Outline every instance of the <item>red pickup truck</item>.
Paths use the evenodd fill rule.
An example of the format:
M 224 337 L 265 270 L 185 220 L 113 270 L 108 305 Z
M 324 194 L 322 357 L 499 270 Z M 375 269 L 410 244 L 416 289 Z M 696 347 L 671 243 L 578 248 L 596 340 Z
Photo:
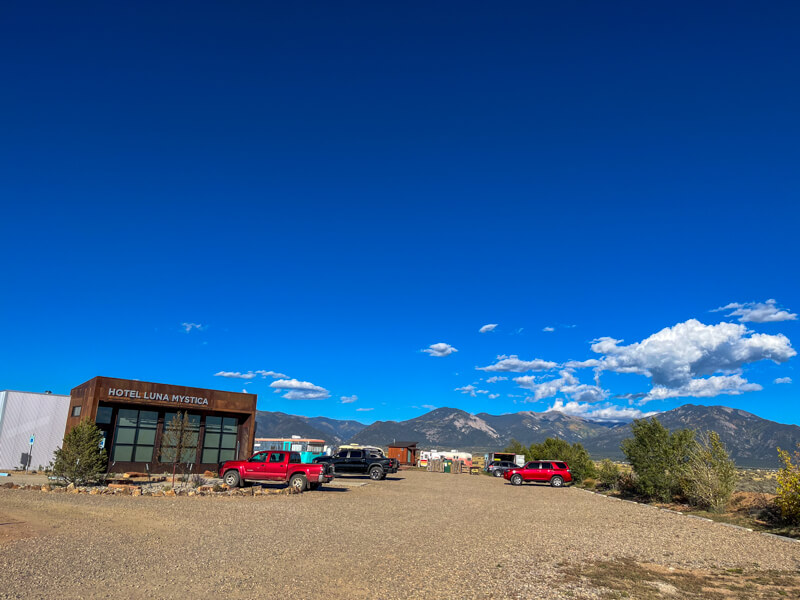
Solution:
M 238 487 L 246 482 L 280 482 L 287 483 L 295 489 L 301 492 L 307 489 L 315 490 L 319 488 L 322 483 L 329 483 L 335 476 L 334 465 L 326 464 L 302 464 L 300 453 L 274 450 L 257 452 L 248 461 L 226 461 L 220 467 L 220 473 L 225 483 L 232 488 Z

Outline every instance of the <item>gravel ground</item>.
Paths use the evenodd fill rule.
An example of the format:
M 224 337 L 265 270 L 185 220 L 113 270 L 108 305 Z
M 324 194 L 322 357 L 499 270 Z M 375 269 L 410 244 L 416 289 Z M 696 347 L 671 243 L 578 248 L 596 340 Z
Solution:
M 403 471 L 386 480 L 359 487 L 341 487 L 289 496 L 163 498 L 56 494 L 0 489 L 0 598 L 159 598 L 221 594 L 237 598 L 584 598 L 604 597 L 590 579 L 561 574 L 598 561 L 634 560 L 638 563 L 710 573 L 726 569 L 797 574 L 800 564 L 800 544 L 574 490 L 535 486 L 512 487 L 500 478 Z

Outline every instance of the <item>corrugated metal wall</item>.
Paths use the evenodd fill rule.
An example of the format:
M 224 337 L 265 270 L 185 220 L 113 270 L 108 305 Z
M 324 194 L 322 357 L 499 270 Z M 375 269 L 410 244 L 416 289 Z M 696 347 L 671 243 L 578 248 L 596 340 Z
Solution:
M 9 391 L 0 392 L 0 397 L 4 397 L 4 401 L 0 398 L 0 469 L 6 470 L 20 467 L 22 454 L 29 452 L 29 437 L 35 434 L 35 441 L 29 468 L 36 469 L 40 466 L 47 466 L 52 459 L 54 451 L 62 444 L 70 402 L 70 396 Z

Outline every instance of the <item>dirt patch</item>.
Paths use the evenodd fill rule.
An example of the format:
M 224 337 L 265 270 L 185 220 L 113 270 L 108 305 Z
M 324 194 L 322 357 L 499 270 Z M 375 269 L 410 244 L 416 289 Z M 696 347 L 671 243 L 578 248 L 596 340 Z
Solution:
M 639 563 L 630 559 L 612 561 L 598 561 L 590 564 L 561 567 L 561 571 L 569 580 L 596 588 L 603 598 L 634 598 L 642 600 L 658 600 L 666 598 L 707 600 L 706 599 L 800 598 L 800 575 L 790 572 L 768 571 L 747 571 L 741 568 L 722 569 L 714 571 L 695 569 L 685 569 L 650 563 Z
M 0 513 L 0 545 L 14 541 L 34 537 L 39 534 L 39 529 L 30 522 L 7 513 Z

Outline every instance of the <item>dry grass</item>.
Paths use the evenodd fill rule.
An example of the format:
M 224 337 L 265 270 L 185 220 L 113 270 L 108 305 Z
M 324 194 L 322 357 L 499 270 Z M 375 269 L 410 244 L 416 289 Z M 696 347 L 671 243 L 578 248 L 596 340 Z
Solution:
M 693 599 L 718 599 L 795 598 L 800 597 L 800 574 L 758 571 L 748 572 L 739 568 L 711 571 L 683 569 L 639 562 L 628 559 L 613 561 L 599 561 L 585 565 L 561 567 L 561 571 L 568 580 L 601 589 L 601 598 L 634 598 L 640 600 L 652 600 L 668 598 Z

